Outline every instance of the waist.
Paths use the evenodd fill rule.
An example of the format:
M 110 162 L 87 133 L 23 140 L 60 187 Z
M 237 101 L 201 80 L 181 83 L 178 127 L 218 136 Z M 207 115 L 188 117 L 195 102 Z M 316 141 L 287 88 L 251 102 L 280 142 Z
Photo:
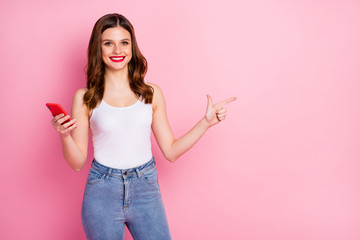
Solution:
M 100 163 L 94 158 L 92 162 L 91 168 L 92 168 L 104 174 L 106 174 L 112 176 L 119 176 L 119 177 L 124 175 L 127 176 L 131 176 L 136 175 L 140 173 L 145 172 L 155 167 L 156 165 L 155 159 L 152 155 L 152 158 L 147 162 L 146 163 L 139 166 L 133 168 L 121 169 L 109 167 L 104 165 Z

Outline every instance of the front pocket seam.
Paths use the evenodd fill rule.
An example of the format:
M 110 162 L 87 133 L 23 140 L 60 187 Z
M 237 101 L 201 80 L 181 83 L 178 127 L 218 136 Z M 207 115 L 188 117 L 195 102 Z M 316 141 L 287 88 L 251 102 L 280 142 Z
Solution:
M 158 182 L 158 178 L 157 180 L 153 182 L 149 182 L 149 181 L 145 179 L 147 178 L 143 178 L 146 183 L 150 184 L 154 184 Z
M 158 174 L 156 173 L 153 174 L 155 175 L 151 177 L 157 178 L 155 179 L 157 180 L 149 181 L 146 176 L 142 175 L 142 179 L 147 183 L 150 184 L 154 184 L 158 182 Z
M 97 176 L 96 180 L 91 180 L 87 179 L 87 183 L 91 185 L 99 183 L 103 181 L 105 177 L 105 175 L 102 175 L 101 178 L 98 178 Z

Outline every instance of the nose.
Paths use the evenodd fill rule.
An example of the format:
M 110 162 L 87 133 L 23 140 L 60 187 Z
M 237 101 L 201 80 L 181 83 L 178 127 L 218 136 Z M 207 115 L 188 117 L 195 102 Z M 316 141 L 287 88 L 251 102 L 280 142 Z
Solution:
M 119 45 L 114 45 L 114 50 L 113 48 L 114 53 L 119 53 L 123 50 L 121 50 L 121 46 Z

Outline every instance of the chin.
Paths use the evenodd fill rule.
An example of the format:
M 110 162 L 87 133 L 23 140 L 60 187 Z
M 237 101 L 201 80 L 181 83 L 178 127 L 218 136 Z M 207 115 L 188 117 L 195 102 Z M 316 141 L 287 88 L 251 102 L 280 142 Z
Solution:
M 113 71 L 120 71 L 126 69 L 127 69 L 127 64 L 126 64 L 122 66 L 116 66 L 118 67 L 114 66 L 108 66 L 107 64 L 106 68 Z

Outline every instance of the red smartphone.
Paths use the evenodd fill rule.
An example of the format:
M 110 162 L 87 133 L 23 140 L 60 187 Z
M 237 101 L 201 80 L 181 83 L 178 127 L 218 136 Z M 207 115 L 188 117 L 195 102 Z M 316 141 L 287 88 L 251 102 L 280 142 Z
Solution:
M 51 111 L 53 117 L 54 117 L 62 113 L 66 116 L 67 115 L 68 115 L 67 113 L 61 105 L 56 103 L 46 103 L 47 108 Z M 71 119 L 70 117 L 68 120 L 61 124 L 64 124 L 72 120 Z

